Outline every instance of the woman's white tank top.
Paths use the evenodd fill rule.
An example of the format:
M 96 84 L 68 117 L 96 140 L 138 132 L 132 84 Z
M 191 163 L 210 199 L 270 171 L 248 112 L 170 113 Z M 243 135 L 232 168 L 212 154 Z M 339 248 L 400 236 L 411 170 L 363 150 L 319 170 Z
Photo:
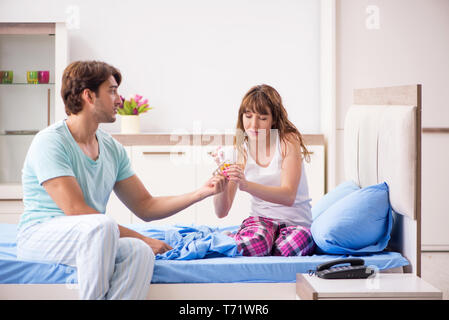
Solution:
M 260 216 L 274 219 L 287 225 L 299 225 L 310 229 L 312 221 L 311 208 L 306 174 L 304 168 L 304 162 L 301 160 L 301 175 L 298 187 L 295 201 L 291 207 L 266 201 L 251 195 L 251 210 L 250 215 L 255 216 Z M 282 162 L 281 149 L 279 139 L 277 135 L 275 153 L 268 167 L 260 167 L 251 156 L 247 148 L 248 155 L 245 170 L 245 174 L 246 180 L 256 183 L 268 186 L 281 186 L 281 170 Z

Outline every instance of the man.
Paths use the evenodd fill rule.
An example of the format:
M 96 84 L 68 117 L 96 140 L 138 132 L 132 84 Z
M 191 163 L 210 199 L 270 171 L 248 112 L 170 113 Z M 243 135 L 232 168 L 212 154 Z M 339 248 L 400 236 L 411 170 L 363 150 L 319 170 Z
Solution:
M 104 213 L 112 189 L 124 204 L 141 219 L 149 221 L 168 217 L 205 198 L 222 191 L 225 182 L 222 176 L 214 176 L 201 189 L 179 196 L 152 197 L 132 170 L 125 149 L 108 134 L 98 128 L 99 123 L 114 122 L 121 100 L 117 91 L 121 81 L 121 74 L 117 69 L 103 62 L 91 61 L 78 61 L 70 64 L 64 71 L 61 92 L 68 118 L 58 122 L 39 132 L 33 140 L 24 163 L 22 179 L 25 209 L 18 226 L 17 249 L 18 258 L 66 264 L 77 267 L 80 299 L 144 299 L 148 292 L 156 254 L 172 249 L 169 245 L 156 239 L 149 238 L 117 224 Z

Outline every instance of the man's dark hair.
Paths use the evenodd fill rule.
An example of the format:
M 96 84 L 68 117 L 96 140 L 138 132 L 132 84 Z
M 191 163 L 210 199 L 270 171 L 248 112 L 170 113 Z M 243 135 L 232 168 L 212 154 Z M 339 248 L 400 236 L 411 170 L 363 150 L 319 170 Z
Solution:
M 61 95 L 65 105 L 65 111 L 67 115 L 76 114 L 82 110 L 82 103 L 81 94 L 84 89 L 89 89 L 98 95 L 99 86 L 112 75 L 119 86 L 121 82 L 121 74 L 119 70 L 112 66 L 104 62 L 96 61 L 76 61 L 67 66 L 63 73 L 62 80 Z

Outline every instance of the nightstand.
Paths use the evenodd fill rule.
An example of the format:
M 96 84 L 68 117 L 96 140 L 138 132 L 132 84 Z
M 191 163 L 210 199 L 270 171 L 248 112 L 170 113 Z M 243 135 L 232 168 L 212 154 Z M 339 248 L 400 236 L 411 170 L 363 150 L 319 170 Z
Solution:
M 382 299 L 386 300 L 397 299 L 402 299 L 406 300 L 413 299 L 421 300 L 426 299 L 442 299 L 442 292 L 420 278 L 413 274 L 407 274 L 377 273 L 376 275 L 367 279 L 323 279 L 316 276 L 305 274 L 297 274 L 296 289 L 297 296 L 301 299 L 313 300 L 332 299 L 342 300 L 351 299 Z

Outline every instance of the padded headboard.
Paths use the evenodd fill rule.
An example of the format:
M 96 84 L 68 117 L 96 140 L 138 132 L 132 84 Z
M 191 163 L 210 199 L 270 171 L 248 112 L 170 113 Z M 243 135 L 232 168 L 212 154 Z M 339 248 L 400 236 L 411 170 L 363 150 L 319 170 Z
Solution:
M 389 187 L 390 202 L 394 213 L 394 223 L 390 245 L 392 249 L 400 251 L 412 263 L 409 271 L 420 275 L 420 257 L 421 177 L 421 85 L 404 86 L 354 90 L 354 103 L 346 113 L 344 133 L 345 178 L 352 180 L 362 187 L 380 183 L 386 181 Z

